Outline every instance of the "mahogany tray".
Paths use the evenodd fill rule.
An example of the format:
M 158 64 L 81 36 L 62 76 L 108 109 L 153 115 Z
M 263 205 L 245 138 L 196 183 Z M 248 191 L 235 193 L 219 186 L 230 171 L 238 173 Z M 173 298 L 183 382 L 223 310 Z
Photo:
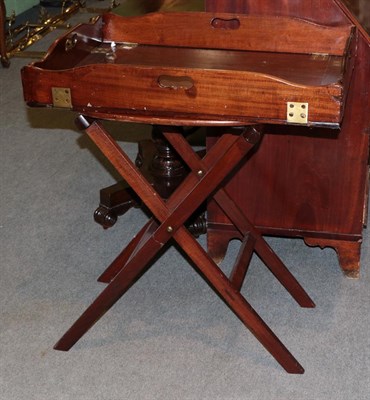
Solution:
M 24 67 L 22 73 L 25 99 L 28 105 L 68 108 L 88 116 L 120 120 L 171 124 L 172 117 L 176 112 L 176 124 L 193 125 L 241 125 L 249 123 L 296 124 L 337 128 L 341 121 L 347 92 L 353 68 L 351 55 L 354 50 L 352 40 L 353 26 L 349 24 L 336 27 L 320 25 L 298 18 L 199 12 L 182 13 L 154 13 L 136 17 L 121 17 L 108 12 L 92 23 L 80 25 L 63 36 L 54 43 L 43 60 Z

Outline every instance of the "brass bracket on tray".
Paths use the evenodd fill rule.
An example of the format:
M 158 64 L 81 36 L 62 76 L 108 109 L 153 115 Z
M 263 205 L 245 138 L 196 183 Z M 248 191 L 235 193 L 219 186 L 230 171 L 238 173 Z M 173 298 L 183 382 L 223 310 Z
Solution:
M 309 103 L 289 102 L 287 102 L 287 122 L 291 123 L 300 124 L 307 124 L 308 122 L 308 113 Z
M 71 92 L 70 88 L 69 88 L 52 87 L 52 94 L 53 106 L 59 108 L 68 108 L 68 109 L 72 108 Z

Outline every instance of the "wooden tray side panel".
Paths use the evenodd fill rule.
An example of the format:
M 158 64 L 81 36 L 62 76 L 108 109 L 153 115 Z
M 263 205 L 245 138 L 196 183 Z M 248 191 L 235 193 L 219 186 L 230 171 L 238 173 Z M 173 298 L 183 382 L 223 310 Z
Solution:
M 343 55 L 346 50 L 352 27 L 348 24 L 336 27 L 329 27 L 294 18 L 268 16 L 261 18 L 257 16 L 249 16 L 237 14 L 225 14 L 191 13 L 154 13 L 138 17 L 124 18 L 111 14 L 105 14 L 104 19 L 104 40 L 119 42 L 123 41 L 144 44 L 201 48 L 211 48 L 260 51 L 301 53 L 307 54 L 318 53 L 337 55 Z
M 165 68 L 147 68 L 120 66 L 105 64 L 98 64 L 65 71 L 46 71 L 31 67 L 25 67 L 22 72 L 23 76 L 25 101 L 30 104 L 53 105 L 52 87 L 70 88 L 73 109 L 78 109 L 82 107 L 153 111 L 163 111 L 194 114 L 222 115 L 226 118 L 235 117 L 245 119 L 249 118 L 278 123 L 286 123 L 287 115 L 287 102 L 309 102 L 309 124 L 328 123 L 338 124 L 341 119 L 341 102 L 337 100 L 342 96 L 342 88 L 336 85 L 317 87 L 296 86 L 266 75 L 244 72 L 209 71 Z M 166 76 L 191 79 L 194 85 L 187 90 L 162 87 L 158 81 L 161 76 Z
M 238 12 L 253 15 L 278 15 L 305 18 L 320 23 L 330 25 L 347 24 L 349 20 L 346 16 L 340 9 L 334 0 L 265 0 L 261 1 L 251 0 L 205 0 L 206 6 L 206 11 L 213 12 Z

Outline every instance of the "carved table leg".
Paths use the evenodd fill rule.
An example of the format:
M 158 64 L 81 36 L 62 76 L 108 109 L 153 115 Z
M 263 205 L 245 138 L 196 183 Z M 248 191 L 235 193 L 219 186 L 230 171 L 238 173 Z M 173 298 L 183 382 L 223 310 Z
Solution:
M 103 189 L 100 192 L 100 204 L 94 213 L 94 220 L 106 229 L 112 227 L 117 221 L 118 216 L 123 214 L 133 207 L 140 207 L 141 202 L 129 186 L 124 182 L 120 182 L 116 184 Z
M 305 243 L 310 246 L 314 247 L 318 246 L 321 248 L 330 247 L 334 248 L 337 253 L 339 263 L 346 277 L 355 279 L 359 278 L 360 274 L 360 266 L 361 244 L 362 240 L 356 241 L 332 240 L 328 239 L 312 238 L 304 238 Z

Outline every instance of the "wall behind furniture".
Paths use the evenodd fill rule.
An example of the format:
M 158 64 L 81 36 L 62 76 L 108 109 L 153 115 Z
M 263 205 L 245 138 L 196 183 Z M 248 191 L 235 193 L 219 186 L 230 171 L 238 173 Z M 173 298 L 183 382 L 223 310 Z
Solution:
M 18 15 L 23 12 L 34 6 L 39 4 L 39 0 L 5 0 L 6 12 L 7 16 L 12 15 L 10 14 L 14 11 L 16 15 Z

